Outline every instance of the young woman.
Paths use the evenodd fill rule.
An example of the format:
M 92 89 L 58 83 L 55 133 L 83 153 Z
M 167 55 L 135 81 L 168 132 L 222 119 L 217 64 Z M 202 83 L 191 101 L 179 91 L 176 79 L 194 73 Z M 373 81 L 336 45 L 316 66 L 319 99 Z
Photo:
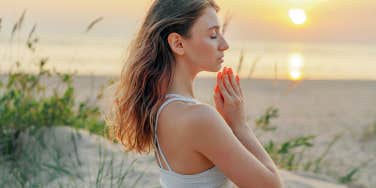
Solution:
M 231 69 L 225 69 L 217 74 L 217 84 L 213 95 L 215 103 L 215 107 L 202 103 L 195 98 L 193 90 L 193 82 L 198 73 L 202 71 L 218 72 L 222 67 L 224 53 L 229 47 L 222 34 L 217 15 L 219 8 L 213 0 L 155 0 L 152 4 L 137 36 L 131 45 L 129 56 L 123 68 L 115 102 L 116 110 L 114 132 L 118 140 L 124 145 L 126 149 L 141 153 L 153 150 L 160 169 L 160 182 L 163 188 L 209 188 L 220 187 L 225 188 L 234 187 L 233 183 L 239 187 L 260 188 L 281 188 L 281 181 L 275 165 L 253 133 L 247 124 L 244 106 L 244 100 L 238 76 L 234 76 Z

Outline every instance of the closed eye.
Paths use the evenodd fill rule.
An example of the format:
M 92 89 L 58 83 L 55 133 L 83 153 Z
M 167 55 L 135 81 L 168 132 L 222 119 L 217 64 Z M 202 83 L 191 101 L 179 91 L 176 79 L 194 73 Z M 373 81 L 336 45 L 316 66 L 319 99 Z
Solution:
M 212 36 L 209 38 L 214 39 L 218 38 L 216 37 L 218 36 Z
M 210 37 L 212 39 L 216 39 L 217 37 L 217 31 L 215 30 L 214 29 Z

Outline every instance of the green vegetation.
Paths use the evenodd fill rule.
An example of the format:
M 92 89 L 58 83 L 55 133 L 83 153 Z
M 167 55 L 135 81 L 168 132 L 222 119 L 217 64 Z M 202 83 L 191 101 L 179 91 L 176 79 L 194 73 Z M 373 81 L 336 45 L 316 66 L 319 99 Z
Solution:
M 49 127 L 57 125 L 64 125 L 79 128 L 83 128 L 95 133 L 103 135 L 105 126 L 104 121 L 100 119 L 99 107 L 91 106 L 84 102 L 77 103 L 74 96 L 73 79 L 73 74 L 64 74 L 57 72 L 52 72 L 44 68 L 49 58 L 43 57 L 37 61 L 39 66 L 39 71 L 37 74 L 25 73 L 18 69 L 22 63 L 16 59 L 16 70 L 9 72 L 6 76 L 6 82 L 0 81 L 0 90 L 1 94 L 0 99 L 0 137 L 4 138 L 0 144 L 0 150 L 2 154 L 9 154 L 16 149 L 16 144 L 12 142 L 17 139 L 20 133 L 28 129 L 34 129 L 42 127 Z M 32 36 L 35 30 L 34 25 L 25 46 L 33 53 L 35 52 L 35 44 L 37 39 L 30 41 L 30 36 Z M 54 87 L 48 86 L 42 81 L 54 78 L 59 78 L 59 83 Z M 51 95 L 46 95 L 46 88 L 53 91 Z
M 82 165 L 85 161 L 86 156 L 79 155 L 78 148 L 80 133 L 73 133 L 58 141 L 56 137 L 63 136 L 50 132 L 62 126 L 67 126 L 77 129 L 84 129 L 101 136 L 107 137 L 107 129 L 97 106 L 91 105 L 87 102 L 78 102 L 75 98 L 75 89 L 73 85 L 74 73 L 62 73 L 45 68 L 50 58 L 36 56 L 38 39 L 35 35 L 37 25 L 33 25 L 26 40 L 25 46 L 34 57 L 28 62 L 22 62 L 14 59 L 15 69 L 0 77 L 0 169 L 0 187 L 48 187 L 52 185 L 62 187 L 82 187 L 82 185 L 96 187 L 123 187 L 127 185 L 135 188 L 140 177 L 134 182 L 127 181 L 128 176 L 134 169 L 135 160 L 126 162 L 128 154 L 124 153 L 123 158 L 114 160 L 114 153 L 106 153 L 102 146 L 97 147 L 99 162 L 92 169 L 82 169 Z M 13 42 L 13 38 L 20 35 L 26 13 L 25 10 L 12 29 L 10 41 Z M 38 73 L 25 73 L 20 66 L 24 64 L 36 64 Z M 84 172 L 96 173 L 96 178 L 94 182 L 85 182 Z M 89 24 L 85 31 L 87 32 L 103 18 L 98 18 Z M 67 142 L 66 145 L 61 145 L 62 141 Z M 53 81 L 53 85 L 47 83 Z
M 370 140 L 368 139 L 376 138 L 376 120 L 375 122 L 369 125 L 364 129 L 363 134 L 363 138 L 362 136 L 363 141 Z
M 341 138 L 342 134 L 337 134 L 326 147 L 322 153 L 317 156 L 312 156 L 311 158 L 307 158 L 304 154 L 315 145 L 313 143 L 316 136 L 312 135 L 308 135 L 295 137 L 278 143 L 272 140 L 270 140 L 264 144 L 264 147 L 278 166 L 280 168 L 285 169 L 291 171 L 300 171 L 311 172 L 319 174 L 322 173 L 323 166 L 322 161 L 323 163 L 325 157 L 329 152 L 336 142 Z M 278 109 L 274 107 L 269 107 L 262 115 L 255 120 L 256 130 L 260 137 L 264 133 L 272 131 L 277 131 L 277 126 L 271 126 L 271 120 L 278 117 Z M 358 173 L 361 167 L 357 167 L 350 169 L 350 171 L 343 176 L 338 178 L 338 183 L 344 183 L 348 184 L 353 182 L 355 174 Z

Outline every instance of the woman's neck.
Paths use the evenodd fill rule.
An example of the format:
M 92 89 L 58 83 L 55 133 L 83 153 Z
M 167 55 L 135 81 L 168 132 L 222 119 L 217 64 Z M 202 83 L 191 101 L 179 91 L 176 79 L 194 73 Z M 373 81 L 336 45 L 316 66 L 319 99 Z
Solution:
M 172 84 L 168 90 L 167 93 L 172 93 L 179 94 L 193 98 L 195 98 L 195 96 L 193 90 L 193 83 L 195 78 L 197 74 L 198 73 L 194 71 L 190 71 L 191 69 L 192 68 L 188 66 L 188 63 L 181 62 L 177 62 L 175 68 L 174 73 L 174 77 L 172 83 Z

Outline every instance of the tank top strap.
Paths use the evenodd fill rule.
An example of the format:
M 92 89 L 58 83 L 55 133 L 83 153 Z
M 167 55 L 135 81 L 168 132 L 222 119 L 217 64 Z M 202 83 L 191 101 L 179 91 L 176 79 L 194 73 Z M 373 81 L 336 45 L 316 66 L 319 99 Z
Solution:
M 166 95 L 167 100 L 160 106 L 157 112 L 155 124 L 154 135 L 154 146 L 156 150 L 160 155 L 162 158 L 168 169 L 168 171 L 173 171 L 170 166 L 159 143 L 157 134 L 157 130 L 159 115 L 164 107 L 170 103 L 174 101 L 182 101 L 192 103 L 199 103 L 199 101 L 195 99 L 188 97 L 182 95 L 176 94 L 171 93 Z M 158 162 L 158 163 L 162 169 L 162 165 L 161 160 L 159 157 L 159 155 L 156 155 Z

